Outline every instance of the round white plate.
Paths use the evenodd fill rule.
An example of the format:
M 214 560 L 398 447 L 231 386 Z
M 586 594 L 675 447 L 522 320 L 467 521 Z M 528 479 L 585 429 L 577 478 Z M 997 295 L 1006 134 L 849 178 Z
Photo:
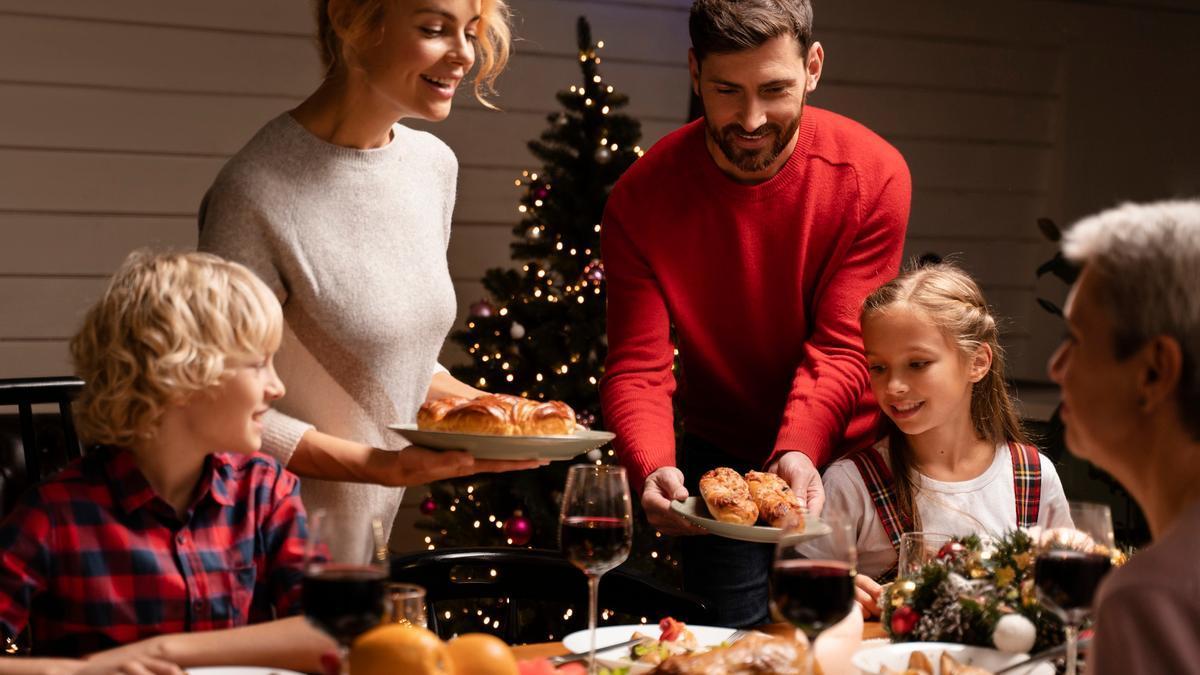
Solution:
M 631 639 L 634 632 L 639 632 L 656 638 L 661 632 L 656 623 L 644 625 L 619 625 L 599 627 L 596 633 L 597 648 Z M 631 648 L 627 646 L 618 649 L 597 652 L 597 662 L 608 668 L 630 668 L 630 675 L 648 672 L 655 666 L 636 663 L 629 658 Z M 700 645 L 710 647 L 719 645 L 734 633 L 736 629 L 686 624 L 688 629 L 692 631 Z M 586 652 L 590 647 L 588 630 L 581 630 L 563 637 L 563 643 L 570 651 L 578 653 Z
M 859 672 L 868 675 L 877 675 L 885 666 L 894 671 L 903 672 L 907 665 L 910 654 L 915 651 L 923 652 L 933 664 L 935 669 L 934 675 L 941 675 L 939 662 L 941 653 L 945 651 L 961 664 L 971 665 L 989 671 L 995 671 L 1027 659 L 1028 655 L 1005 653 L 994 649 L 951 643 L 929 642 L 911 642 L 878 646 L 865 646 L 853 655 L 852 662 Z M 1043 662 L 1013 671 L 1014 675 L 1053 675 L 1055 669 L 1048 663 Z
M 192 675 L 305 675 L 296 671 L 282 668 L 261 668 L 256 665 L 206 665 L 202 668 L 185 668 L 183 672 Z
M 463 450 L 480 459 L 507 460 L 530 460 L 535 459 L 564 460 L 569 459 L 599 447 L 615 438 L 614 434 L 606 431 L 580 430 L 571 435 L 535 436 L 512 436 L 421 430 L 414 424 L 393 424 L 388 427 L 415 445 L 435 450 Z
M 671 508 L 690 522 L 717 535 L 738 540 L 757 543 L 777 543 L 782 533 L 781 528 L 757 525 L 753 526 L 722 522 L 712 518 L 701 497 L 692 496 L 681 502 L 672 500 Z M 802 541 L 832 532 L 828 525 L 814 517 L 806 516 L 805 532 L 797 536 L 796 541 Z

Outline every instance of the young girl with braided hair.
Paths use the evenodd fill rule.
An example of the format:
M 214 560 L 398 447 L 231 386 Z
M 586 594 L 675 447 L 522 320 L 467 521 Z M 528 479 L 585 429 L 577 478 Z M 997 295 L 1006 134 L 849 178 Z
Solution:
M 860 317 L 872 389 L 883 412 L 881 440 L 830 465 L 823 478 L 827 499 L 824 512 L 841 514 L 857 529 L 859 600 L 868 611 L 877 614 L 879 583 L 895 575 L 900 537 L 903 532 L 925 531 L 957 536 L 995 537 L 1018 527 L 1055 527 L 1071 525 L 1065 493 L 1053 464 L 1028 443 L 1004 379 L 1004 356 L 998 341 L 997 323 L 975 281 L 956 265 L 941 262 L 910 269 L 873 292 L 866 300 Z

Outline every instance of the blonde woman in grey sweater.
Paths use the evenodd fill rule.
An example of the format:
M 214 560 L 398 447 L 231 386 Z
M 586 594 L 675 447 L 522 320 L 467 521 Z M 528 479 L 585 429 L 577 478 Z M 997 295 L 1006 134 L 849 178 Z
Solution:
M 286 326 L 275 364 L 290 393 L 265 417 L 263 448 L 302 477 L 302 497 L 308 509 L 326 508 L 345 531 L 359 533 L 364 541 L 347 544 L 364 553 L 369 519 L 379 517 L 389 532 L 405 486 L 480 472 L 530 468 L 537 463 L 477 461 L 464 453 L 437 453 L 405 445 L 386 425 L 413 421 L 424 400 L 451 395 L 472 397 L 483 393 L 453 378 L 436 359 L 455 317 L 455 297 L 446 257 L 456 187 L 457 161 L 451 150 L 434 136 L 396 124 L 404 117 L 440 121 L 449 114 L 455 89 L 478 63 L 473 85 L 480 100 L 508 61 L 509 31 L 504 0 L 318 0 L 318 35 L 328 74 L 318 89 L 296 108 L 272 120 L 223 168 L 206 196 L 200 212 L 200 248 L 248 265 L 270 286 L 282 303 Z

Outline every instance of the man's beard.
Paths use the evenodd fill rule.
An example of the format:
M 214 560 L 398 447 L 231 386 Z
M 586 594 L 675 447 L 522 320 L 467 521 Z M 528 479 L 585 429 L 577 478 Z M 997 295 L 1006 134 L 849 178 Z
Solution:
M 730 124 L 718 130 L 709 124 L 708 132 L 726 159 L 740 171 L 751 173 L 762 171 L 776 161 L 795 135 L 800 121 L 800 115 L 791 120 L 786 128 L 774 123 L 769 122 L 762 125 L 749 134 L 738 124 Z M 767 147 L 753 150 L 741 149 L 735 144 L 734 137 L 742 134 L 755 136 L 769 134 L 774 138 Z

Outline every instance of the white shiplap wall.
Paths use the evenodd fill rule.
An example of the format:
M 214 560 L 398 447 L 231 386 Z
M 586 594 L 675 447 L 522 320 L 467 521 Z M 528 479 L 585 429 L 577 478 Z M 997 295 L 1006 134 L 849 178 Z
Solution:
M 132 249 L 143 245 L 194 246 L 196 204 L 218 169 L 265 120 L 300 101 L 316 84 L 319 72 L 305 0 L 221 0 L 165 2 L 154 0 L 0 0 L 0 377 L 66 372 L 65 341 L 118 262 Z M 1037 216 L 1076 217 L 1089 189 L 1064 177 L 1096 144 L 1067 135 L 1074 120 L 1095 120 L 1090 106 L 1073 105 L 1084 83 L 1102 81 L 1103 58 L 1084 58 L 1137 27 L 1146 60 L 1162 80 L 1193 56 L 1200 22 L 1194 13 L 1096 7 L 1060 2 L 961 3 L 947 0 L 833 2 L 817 1 L 817 34 L 827 47 L 827 73 L 812 103 L 855 117 L 891 140 L 907 157 L 916 183 L 908 253 L 953 253 L 982 280 L 1001 313 L 1011 318 L 1008 337 L 1017 376 L 1038 377 L 1057 330 L 1034 304 L 1033 268 L 1053 250 L 1040 241 L 1033 224 Z M 682 122 L 687 107 L 686 0 L 510 0 L 517 14 L 517 57 L 501 84 L 503 113 L 489 112 L 464 95 L 448 122 L 426 126 L 457 150 L 462 170 L 450 260 L 461 309 L 484 294 L 478 281 L 486 267 L 508 264 L 509 227 L 516 221 L 514 174 L 532 165 L 524 143 L 541 132 L 557 91 L 576 81 L 574 18 L 585 13 L 606 45 L 602 73 L 633 100 L 629 111 L 643 121 L 647 145 Z M 1159 47 L 1175 49 L 1170 59 L 1156 60 Z M 1150 128 L 1144 132 L 1160 139 L 1174 131 Z

